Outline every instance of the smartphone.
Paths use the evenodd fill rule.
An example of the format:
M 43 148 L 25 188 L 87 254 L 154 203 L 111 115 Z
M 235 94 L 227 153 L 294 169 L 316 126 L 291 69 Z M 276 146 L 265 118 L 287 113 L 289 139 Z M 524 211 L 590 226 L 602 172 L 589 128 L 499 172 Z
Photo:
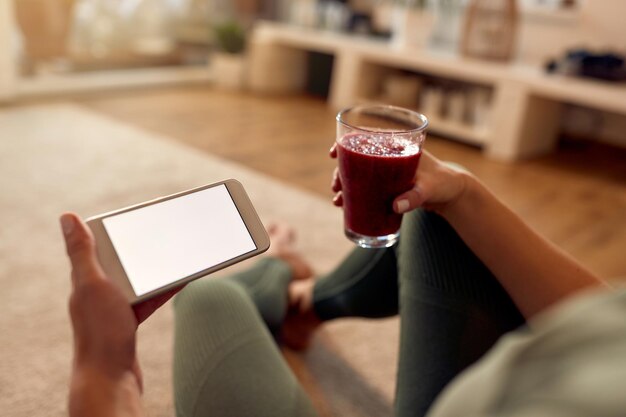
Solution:
M 200 187 L 89 218 L 87 222 L 95 237 L 98 257 L 106 274 L 120 287 L 132 305 L 211 273 L 266 251 L 270 243 L 267 233 L 241 183 L 232 179 Z

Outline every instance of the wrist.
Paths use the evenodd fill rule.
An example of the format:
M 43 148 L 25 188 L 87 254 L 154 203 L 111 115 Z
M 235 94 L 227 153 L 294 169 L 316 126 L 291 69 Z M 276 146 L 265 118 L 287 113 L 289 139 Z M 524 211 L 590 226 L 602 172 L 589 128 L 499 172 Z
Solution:
M 462 213 L 470 209 L 469 207 L 475 199 L 481 186 L 481 184 L 474 175 L 467 171 L 462 171 L 458 170 L 455 174 L 459 183 L 459 191 L 455 197 L 439 210 L 439 214 L 451 223 L 453 219 L 458 217 Z
M 69 402 L 69 415 L 73 417 L 94 416 L 139 416 L 143 414 L 141 404 L 141 391 L 136 376 L 130 371 L 114 375 L 89 366 L 83 366 L 74 368 L 71 380 Z

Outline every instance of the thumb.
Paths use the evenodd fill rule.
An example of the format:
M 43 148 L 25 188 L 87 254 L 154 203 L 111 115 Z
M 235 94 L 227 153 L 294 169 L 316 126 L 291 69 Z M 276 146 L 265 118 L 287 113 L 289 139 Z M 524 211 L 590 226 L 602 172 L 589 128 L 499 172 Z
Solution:
M 402 214 L 415 209 L 421 206 L 426 200 L 423 190 L 417 185 L 414 188 L 402 194 L 395 199 L 393 203 L 393 208 L 396 213 Z
M 87 226 L 78 216 L 72 213 L 66 213 L 61 216 L 60 221 L 65 241 L 67 253 L 71 261 L 74 283 L 75 284 L 91 279 L 104 277 L 104 275 L 97 259 L 95 241 L 90 229 Z

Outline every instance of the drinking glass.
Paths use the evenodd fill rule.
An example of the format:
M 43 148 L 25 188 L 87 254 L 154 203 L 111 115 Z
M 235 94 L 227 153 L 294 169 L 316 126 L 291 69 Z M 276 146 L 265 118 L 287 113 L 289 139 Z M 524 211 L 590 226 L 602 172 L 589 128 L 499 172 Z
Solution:
M 378 248 L 392 246 L 398 239 L 402 216 L 393 211 L 393 199 L 414 187 L 415 177 L 428 124 L 427 118 L 423 115 L 408 109 L 384 105 L 360 105 L 340 111 L 337 116 L 337 133 L 336 137 L 339 175 L 342 185 L 344 220 L 344 231 L 346 236 L 360 246 L 366 248 Z

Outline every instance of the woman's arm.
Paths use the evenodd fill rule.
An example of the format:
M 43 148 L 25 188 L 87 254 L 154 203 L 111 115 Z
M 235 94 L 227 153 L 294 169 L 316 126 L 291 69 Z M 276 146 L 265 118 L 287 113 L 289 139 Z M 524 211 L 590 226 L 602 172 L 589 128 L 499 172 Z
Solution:
M 112 378 L 99 370 L 84 366 L 80 366 L 73 369 L 70 387 L 69 402 L 69 417 L 76 417 L 88 416 L 93 417 L 139 417 L 144 415 L 141 399 L 141 391 L 135 375 L 130 371 Z
M 470 174 L 463 173 L 465 185 L 462 195 L 453 203 L 440 212 L 455 229 L 466 243 L 494 274 L 516 303 L 524 315 L 529 318 L 565 298 L 582 289 L 593 287 L 606 286 L 604 282 L 563 251 L 533 230 L 517 215 L 494 196 L 483 184 Z
M 399 212 L 405 212 L 421 206 L 436 211 L 450 223 L 465 242 L 499 280 L 525 316 L 529 318 L 576 292 L 582 289 L 594 287 L 607 287 L 606 283 L 585 268 L 571 257 L 534 231 L 517 215 L 500 201 L 476 178 L 471 173 L 450 167 L 425 152 L 418 170 L 416 185 L 414 189 L 398 197 L 394 203 L 394 209 Z

